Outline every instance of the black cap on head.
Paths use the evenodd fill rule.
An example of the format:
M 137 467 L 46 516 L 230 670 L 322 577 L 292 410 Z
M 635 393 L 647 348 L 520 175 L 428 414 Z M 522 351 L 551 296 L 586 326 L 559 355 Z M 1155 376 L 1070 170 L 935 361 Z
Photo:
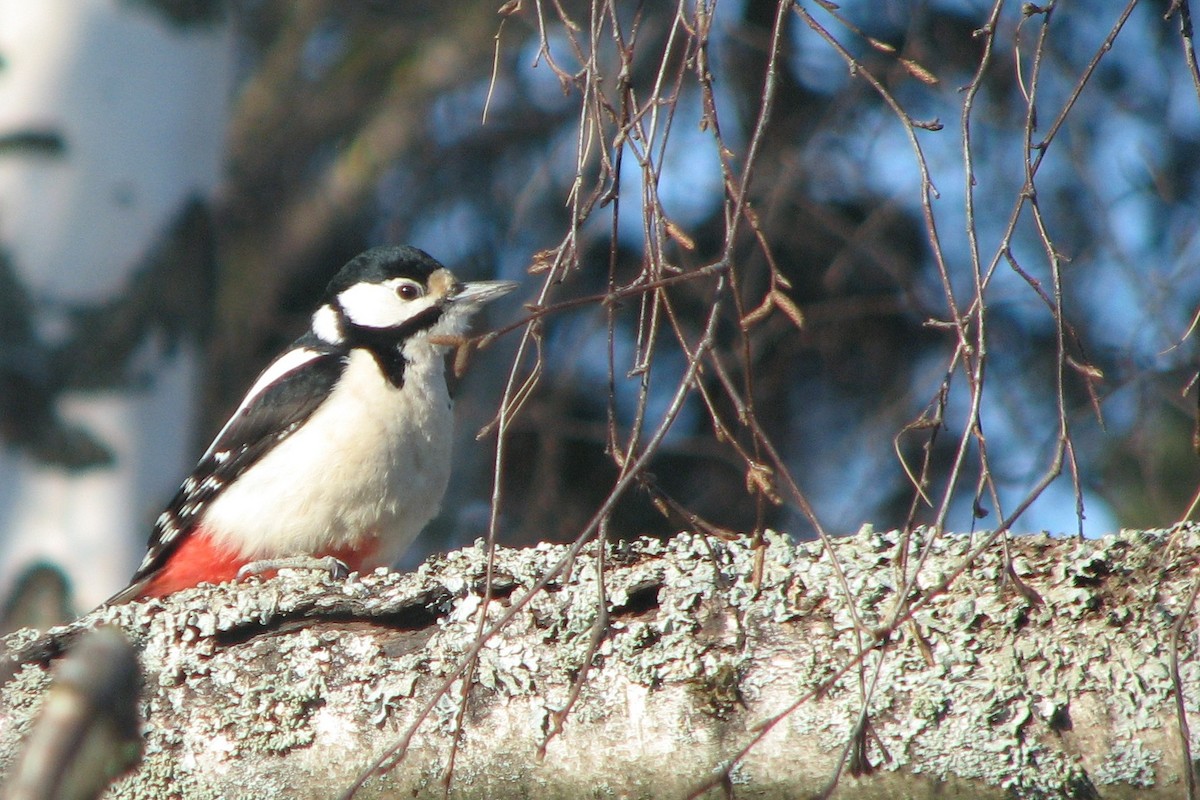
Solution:
M 372 283 L 399 277 L 409 278 L 425 283 L 430 275 L 444 266 L 427 253 L 417 248 L 406 245 L 388 245 L 371 248 L 346 263 L 331 280 L 326 291 L 326 299 L 330 299 L 356 283 L 367 282 Z

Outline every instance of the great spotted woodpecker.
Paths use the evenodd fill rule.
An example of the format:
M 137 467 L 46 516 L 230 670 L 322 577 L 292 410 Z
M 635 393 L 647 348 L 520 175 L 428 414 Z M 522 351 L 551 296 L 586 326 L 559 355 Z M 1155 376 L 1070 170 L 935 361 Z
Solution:
M 444 371 L 445 338 L 460 334 L 479 305 L 514 290 L 516 283 L 492 281 L 462 283 L 424 251 L 403 245 L 371 249 L 348 262 L 331 281 L 321 304 L 312 317 L 310 329 L 263 371 L 153 527 L 147 553 L 128 586 L 108 603 L 160 596 L 202 583 L 235 580 L 242 570 L 321 560 L 359 570 L 392 563 L 438 511 L 450 472 L 453 419 Z

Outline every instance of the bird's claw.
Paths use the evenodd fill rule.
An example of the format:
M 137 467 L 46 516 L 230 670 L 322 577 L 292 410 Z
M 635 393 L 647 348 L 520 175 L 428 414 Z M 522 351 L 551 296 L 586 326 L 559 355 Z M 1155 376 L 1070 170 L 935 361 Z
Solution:
M 332 556 L 319 557 L 305 556 L 290 557 L 258 560 L 247 563 L 240 568 L 237 574 L 237 579 L 241 580 L 252 575 L 259 575 L 265 572 L 287 568 L 292 569 L 303 569 L 327 572 L 331 580 L 344 580 L 350 573 L 350 569 L 343 561 Z

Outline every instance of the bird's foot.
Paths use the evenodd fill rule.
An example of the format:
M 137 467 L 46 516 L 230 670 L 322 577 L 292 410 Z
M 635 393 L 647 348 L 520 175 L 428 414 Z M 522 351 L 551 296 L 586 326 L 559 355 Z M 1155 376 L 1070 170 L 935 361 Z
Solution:
M 242 566 L 237 573 L 237 579 L 241 580 L 252 575 L 260 575 L 265 572 L 288 568 L 322 571 L 327 572 L 332 580 L 343 580 L 349 575 L 350 571 L 346 563 L 333 556 L 318 557 L 308 556 L 296 556 L 290 557 L 256 560 Z

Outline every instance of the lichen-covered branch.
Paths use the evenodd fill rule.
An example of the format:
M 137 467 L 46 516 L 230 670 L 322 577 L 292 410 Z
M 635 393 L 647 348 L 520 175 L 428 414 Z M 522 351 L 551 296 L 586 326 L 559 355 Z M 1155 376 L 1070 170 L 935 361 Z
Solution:
M 898 607 L 897 534 L 868 531 L 836 541 L 836 555 L 854 595 L 847 599 L 821 546 L 769 535 L 760 586 L 752 583 L 755 554 L 748 546 L 691 536 L 610 547 L 604 575 L 610 625 L 598 649 L 593 647 L 598 577 L 594 557 L 581 556 L 567 575 L 536 594 L 480 651 L 448 793 L 455 798 L 627 796 L 682 799 L 719 773 L 713 796 L 798 797 L 822 790 L 847 752 L 857 756 L 837 785 L 844 796 L 1182 797 L 1185 785 L 1169 667 L 1171 630 L 1187 603 L 1200 545 L 1200 528 L 1183 527 L 1173 531 L 1129 532 L 1095 541 L 1028 536 L 1009 541 L 1017 575 L 1038 598 L 1006 581 L 1000 552 L 986 553 L 942 595 L 919 605 L 912 621 L 888 629 Z M 354 575 L 342 585 L 309 573 L 182 592 L 166 600 L 99 610 L 74 625 L 118 624 L 142 651 L 146 752 L 142 766 L 110 790 L 121 798 L 333 798 L 404 733 L 475 642 L 487 554 L 481 546 L 435 557 L 410 574 Z M 356 797 L 443 797 L 443 777 L 462 686 L 437 702 L 398 763 L 367 781 Z M 4 685 L 0 725 L 0 765 L 11 765 L 50 678 L 44 661 L 60 650 L 30 631 L 8 638 L 9 651 L 25 661 Z M 489 617 L 500 618 L 560 559 L 563 547 L 498 551 Z M 909 546 L 933 548 L 918 584 L 935 586 L 971 548 L 968 536 L 918 537 Z M 1196 625 L 1186 625 L 1181 654 L 1186 710 L 1197 709 Z M 592 667 L 560 733 L 544 742 L 587 657 Z M 871 630 L 853 630 L 848 602 Z M 51 632 L 49 640 L 70 640 L 69 628 Z

